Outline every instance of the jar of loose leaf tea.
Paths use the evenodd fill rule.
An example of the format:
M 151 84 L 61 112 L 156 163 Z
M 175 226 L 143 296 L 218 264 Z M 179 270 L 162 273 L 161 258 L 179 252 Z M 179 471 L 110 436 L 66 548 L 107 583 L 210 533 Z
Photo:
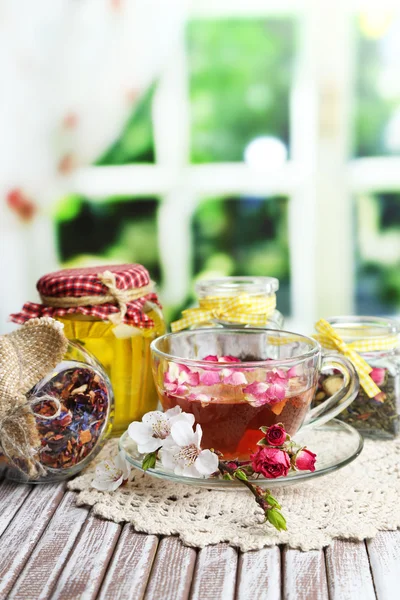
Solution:
M 182 318 L 170 325 L 173 332 L 188 328 L 218 327 L 264 327 L 274 329 L 283 329 L 283 316 L 276 308 L 276 291 L 280 288 L 278 279 L 271 277 L 244 277 L 224 277 L 216 279 L 201 280 L 196 285 L 196 291 L 198 298 L 198 306 L 183 311 Z
M 0 383 L 0 454 L 7 467 L 7 477 L 18 481 L 39 483 L 66 479 L 82 470 L 98 453 L 110 432 L 113 414 L 113 393 L 109 379 L 96 359 L 78 345 L 70 342 L 65 337 L 62 324 L 48 317 L 31 319 L 18 330 L 0 337 L 0 371 L 2 375 Z
M 61 270 L 44 276 L 36 283 L 42 304 L 27 302 L 20 313 L 11 315 L 13 322 L 23 323 L 33 317 L 50 316 L 63 323 L 65 334 L 69 340 L 77 342 L 95 356 L 104 368 L 110 379 L 115 397 L 115 411 L 112 435 L 120 436 L 132 421 L 139 420 L 146 412 L 156 409 L 157 399 L 151 369 L 150 342 L 165 332 L 165 325 L 160 305 L 148 272 L 143 266 L 136 264 L 126 264 Z
M 360 390 L 356 399 L 337 417 L 353 426 L 366 436 L 383 439 L 393 438 L 400 432 L 400 345 L 399 341 L 400 323 L 393 319 L 374 317 L 351 316 L 349 317 L 335 317 L 320 321 L 315 325 L 318 333 L 315 337 L 319 340 L 323 348 L 330 352 L 335 351 L 346 356 L 352 361 L 360 377 Z M 343 384 L 341 372 L 332 370 L 321 375 L 314 401 L 316 405 L 335 393 Z

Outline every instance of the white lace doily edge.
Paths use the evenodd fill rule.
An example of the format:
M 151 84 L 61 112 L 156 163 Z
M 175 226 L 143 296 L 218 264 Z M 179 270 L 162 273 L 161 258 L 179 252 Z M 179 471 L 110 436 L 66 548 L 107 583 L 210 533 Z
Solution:
M 93 492 L 85 490 L 79 493 L 76 500 L 78 506 L 92 506 L 92 514 L 99 517 L 118 523 L 129 522 L 137 532 L 163 536 L 170 535 L 175 535 L 179 537 L 184 545 L 200 548 L 221 543 L 227 543 L 243 552 L 254 550 L 259 550 L 265 547 L 277 545 L 286 545 L 291 548 L 306 551 L 319 550 L 332 544 L 335 539 L 360 541 L 374 538 L 379 531 L 394 531 L 400 528 L 400 520 L 394 520 L 384 524 L 380 523 L 379 529 L 370 524 L 356 524 L 356 532 L 347 527 L 345 531 L 340 531 L 335 526 L 335 531 L 330 533 L 329 529 L 316 531 L 314 528 L 310 534 L 310 538 L 305 537 L 303 529 L 298 538 L 295 531 L 277 532 L 268 524 L 262 524 L 262 520 L 252 528 L 251 539 L 245 539 L 243 535 L 237 536 L 232 532 L 223 534 L 221 531 L 209 530 L 204 531 L 194 528 L 182 530 L 182 523 L 175 523 L 168 520 L 155 522 L 152 518 L 147 520 L 141 515 L 134 515 L 128 519 L 123 508 L 119 511 L 104 504 L 93 497 Z M 79 486 L 75 487 L 73 481 L 68 484 L 68 488 L 73 491 L 79 491 Z

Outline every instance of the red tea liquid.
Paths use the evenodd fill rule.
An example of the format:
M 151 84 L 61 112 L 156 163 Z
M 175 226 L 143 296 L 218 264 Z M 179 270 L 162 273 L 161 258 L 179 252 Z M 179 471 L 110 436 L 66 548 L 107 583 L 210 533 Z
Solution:
M 294 435 L 302 424 L 315 391 L 315 386 L 304 391 L 288 397 L 274 405 L 253 406 L 241 396 L 235 398 L 236 394 L 232 393 L 233 398 L 225 397 L 205 404 L 199 401 L 160 393 L 160 398 L 164 411 L 179 405 L 184 412 L 194 414 L 195 422 L 201 425 L 203 433 L 201 448 L 212 448 L 223 453 L 224 460 L 231 459 L 247 460 L 250 454 L 257 450 L 257 443 L 263 436 L 260 427 L 281 423 L 290 435 Z

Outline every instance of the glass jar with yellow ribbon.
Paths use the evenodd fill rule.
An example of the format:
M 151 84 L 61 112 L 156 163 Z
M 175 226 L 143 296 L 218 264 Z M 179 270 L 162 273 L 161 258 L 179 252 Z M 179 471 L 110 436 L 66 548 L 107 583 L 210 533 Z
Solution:
M 267 327 L 273 329 L 281 329 L 283 325 L 283 316 L 276 308 L 276 292 L 279 287 L 279 282 L 276 278 L 268 277 L 226 277 L 215 279 L 200 280 L 195 287 L 199 300 L 199 306 L 184 310 L 180 319 L 171 324 L 171 330 L 174 332 L 189 328 L 212 327 L 218 326 L 225 327 Z
M 326 320 L 322 319 L 316 323 L 316 335 L 314 336 L 329 353 L 336 352 L 350 359 L 359 375 L 360 383 L 360 391 L 355 399 L 341 414 L 339 418 L 355 427 L 366 436 L 383 439 L 393 438 L 400 433 L 400 323 L 393 319 L 375 317 L 351 316 L 349 317 L 333 317 Z M 321 375 L 314 403 L 318 404 L 336 392 L 342 385 L 342 375 L 337 371 Z
M 166 331 L 160 305 L 148 272 L 141 264 L 125 264 L 74 269 L 66 269 L 45 275 L 36 283 L 42 304 L 27 302 L 20 313 L 11 315 L 12 321 L 21 324 L 35 317 L 49 316 L 63 323 L 65 335 L 69 340 L 77 342 L 97 358 L 110 378 L 115 398 L 115 410 L 112 435 L 119 435 L 124 432 L 132 421 L 140 419 L 147 412 L 156 409 L 157 399 L 151 369 L 150 342 Z

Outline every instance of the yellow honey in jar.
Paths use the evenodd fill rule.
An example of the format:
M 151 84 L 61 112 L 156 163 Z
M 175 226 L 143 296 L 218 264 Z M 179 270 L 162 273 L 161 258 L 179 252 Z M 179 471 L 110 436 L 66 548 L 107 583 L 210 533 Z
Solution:
M 119 436 L 126 430 L 132 421 L 140 420 L 145 413 L 156 409 L 158 401 L 153 379 L 151 364 L 150 344 L 157 337 L 165 333 L 165 324 L 160 306 L 147 270 L 142 265 L 131 265 L 105 266 L 63 270 L 43 276 L 36 284 L 43 304 L 26 303 L 21 312 L 10 316 L 14 322 L 22 323 L 36 316 L 50 316 L 63 323 L 66 337 L 71 341 L 75 341 L 97 358 L 110 378 L 115 400 L 115 408 L 112 435 Z
M 66 337 L 71 340 L 75 340 L 97 358 L 109 376 L 113 388 L 115 401 L 115 411 L 112 435 L 121 435 L 127 428 L 132 421 L 140 420 L 145 413 L 156 409 L 158 400 L 155 389 L 151 367 L 150 344 L 157 337 L 165 333 L 165 328 L 160 309 L 156 306 L 148 306 L 148 314 L 155 324 L 152 328 L 142 329 L 124 324 L 116 325 L 80 315 L 67 316 L 56 318 L 64 324 Z

